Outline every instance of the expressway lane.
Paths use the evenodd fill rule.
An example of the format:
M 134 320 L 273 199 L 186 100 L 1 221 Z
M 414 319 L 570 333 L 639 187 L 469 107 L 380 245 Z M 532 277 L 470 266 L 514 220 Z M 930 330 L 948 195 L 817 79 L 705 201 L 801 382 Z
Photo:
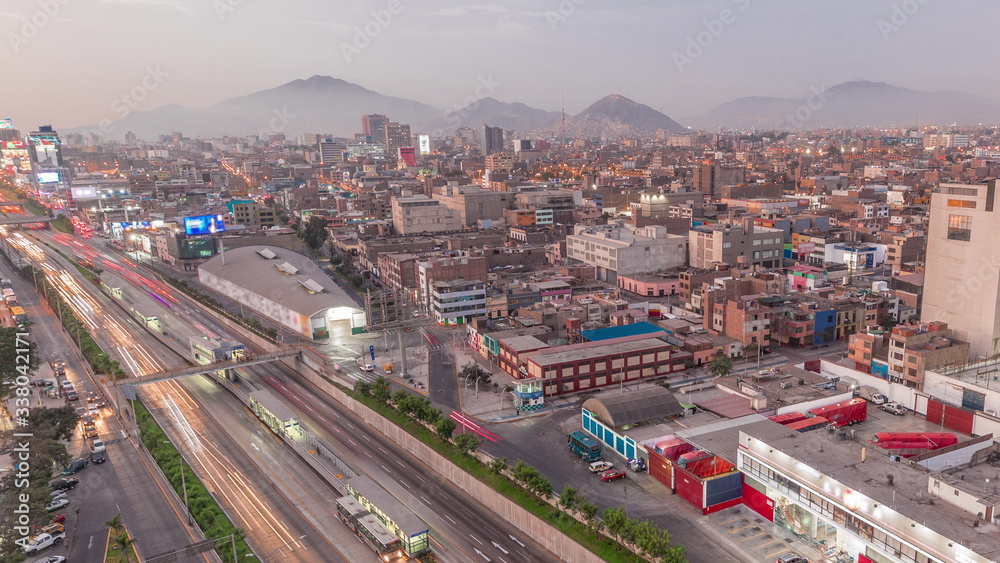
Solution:
M 458 561 L 485 560 L 476 550 L 496 561 L 515 562 L 557 561 L 556 557 L 458 488 L 434 475 L 430 468 L 398 447 L 355 415 L 299 378 L 288 367 L 270 364 L 246 369 L 254 383 L 272 389 L 275 396 L 303 415 L 303 419 L 348 458 L 343 460 L 374 478 L 430 526 L 433 538 L 444 549 L 454 548 L 462 551 Z

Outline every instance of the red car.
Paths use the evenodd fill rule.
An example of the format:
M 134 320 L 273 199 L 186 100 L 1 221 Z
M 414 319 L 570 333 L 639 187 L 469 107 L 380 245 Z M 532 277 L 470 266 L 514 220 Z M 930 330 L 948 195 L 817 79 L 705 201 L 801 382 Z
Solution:
M 616 469 L 610 469 L 599 474 L 602 481 L 606 482 L 625 478 L 626 474 L 624 470 Z

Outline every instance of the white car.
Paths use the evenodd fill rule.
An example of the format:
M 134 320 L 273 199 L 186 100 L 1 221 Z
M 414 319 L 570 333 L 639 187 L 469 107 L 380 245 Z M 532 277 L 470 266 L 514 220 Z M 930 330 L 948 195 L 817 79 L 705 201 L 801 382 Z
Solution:
M 53 500 L 50 504 L 46 505 L 45 510 L 51 512 L 63 508 L 69 504 L 69 501 L 66 497 L 61 499 Z
M 97 405 L 92 403 L 88 407 L 88 414 L 91 416 L 100 418 L 100 409 Z
M 36 560 L 32 563 L 65 563 L 66 559 L 64 556 L 51 556 Z
M 91 448 L 92 452 L 102 452 L 106 450 L 106 446 L 104 442 L 100 439 L 96 439 L 92 441 L 92 446 Z

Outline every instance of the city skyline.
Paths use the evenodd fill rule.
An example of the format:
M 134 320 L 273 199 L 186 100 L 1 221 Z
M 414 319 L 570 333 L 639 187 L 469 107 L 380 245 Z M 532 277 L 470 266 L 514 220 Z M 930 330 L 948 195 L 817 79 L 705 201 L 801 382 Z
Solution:
M 9 89 L 5 114 L 24 130 L 50 123 L 59 129 L 95 124 L 116 114 L 112 105 L 129 95 L 136 112 L 176 104 L 199 111 L 218 102 L 318 74 L 340 78 L 387 95 L 415 99 L 440 108 L 460 107 L 486 76 L 496 85 L 493 98 L 573 115 L 609 92 L 620 93 L 680 120 L 742 96 L 799 97 L 811 89 L 853 80 L 868 80 L 923 90 L 953 90 L 992 97 L 1000 81 L 986 72 L 1000 56 L 981 10 L 990 5 L 982 1 L 966 3 L 963 11 L 917 0 L 873 3 L 851 1 L 829 6 L 804 6 L 789 2 L 758 3 L 748 0 L 705 2 L 638 3 L 626 9 L 578 0 L 469 5 L 439 1 L 413 6 L 402 0 L 355 5 L 302 2 L 295 6 L 260 5 L 236 0 L 218 0 L 207 4 L 184 0 L 109 0 L 81 3 L 57 1 L 7 8 L 2 13 L 9 51 L 21 70 L 22 86 Z M 939 48 L 940 38 L 960 35 L 971 57 L 955 57 L 953 51 Z

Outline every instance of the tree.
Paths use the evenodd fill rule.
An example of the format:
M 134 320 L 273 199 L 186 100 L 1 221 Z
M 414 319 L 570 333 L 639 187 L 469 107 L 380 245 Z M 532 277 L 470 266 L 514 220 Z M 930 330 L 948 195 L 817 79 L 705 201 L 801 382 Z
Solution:
M 372 385 L 372 389 L 371 396 L 379 402 L 384 404 L 387 403 L 391 395 L 390 384 L 388 380 L 383 376 L 379 376 Z
M 719 350 L 711 359 L 708 364 L 707 369 L 709 374 L 715 377 L 723 377 L 730 374 L 733 367 L 733 360 L 720 351 Z
M 372 384 L 366 381 L 362 380 L 357 380 L 354 386 L 354 390 L 359 394 L 365 396 L 372 396 Z
M 757 356 L 760 350 L 759 345 L 755 342 L 751 342 L 743 346 L 742 351 L 742 355 L 745 357 L 753 357 Z
M 565 487 L 559 499 L 559 503 L 566 511 L 570 513 L 574 512 L 581 499 L 576 489 L 570 486 L 565 486 Z
M 495 458 L 490 462 L 489 467 L 490 471 L 495 474 L 498 475 L 502 474 L 504 470 L 508 468 L 508 459 L 505 457 L 501 457 L 499 458 Z
M 29 426 L 35 429 L 36 432 L 42 429 L 47 433 L 51 433 L 52 438 L 56 440 L 66 440 L 70 439 L 78 423 L 77 417 L 73 408 L 68 406 L 54 408 L 36 408 L 31 410 L 27 417 Z
M 599 529 L 600 521 L 596 519 L 596 515 L 600 507 L 595 503 L 581 497 L 581 499 L 578 503 L 578 510 L 584 518 L 587 524 L 587 526 L 596 531 Z
M 22 330 L 16 327 L 2 327 L 0 331 L 0 396 L 7 397 L 18 388 L 18 394 L 31 391 L 26 385 L 16 385 L 18 377 L 30 378 L 37 369 L 38 365 L 38 356 L 36 344 L 27 338 Z M 26 384 L 27 380 L 21 382 Z
M 491 381 L 491 374 L 484 368 L 477 363 L 473 362 L 469 362 L 463 366 L 460 372 L 460 377 L 472 381 L 477 381 L 488 385 Z
M 103 523 L 107 527 L 108 527 L 114 532 L 119 531 L 122 527 L 122 517 L 120 513 L 115 515 L 112 519 Z
M 455 422 L 450 418 L 441 418 L 438 422 L 435 428 L 435 432 L 444 440 L 450 440 L 456 428 Z
M 609 533 L 615 538 L 620 540 L 628 523 L 629 519 L 622 507 L 612 507 L 604 510 L 603 515 L 604 525 Z
M 124 558 L 125 562 L 128 563 L 131 561 L 131 553 L 133 546 L 137 539 L 130 537 L 126 531 L 114 537 L 114 542 L 115 548 L 119 550 Z
M 322 247 L 329 235 L 327 228 L 327 221 L 326 217 L 317 215 L 311 215 L 299 233 L 300 239 L 311 249 L 314 251 Z
M 455 445 L 464 453 L 470 453 L 476 450 L 480 444 L 479 439 L 472 435 L 463 433 L 455 437 L 454 440 Z
M 898 324 L 894 318 L 889 315 L 885 315 L 880 319 L 879 324 L 887 331 L 891 331 L 893 327 L 894 327 Z

